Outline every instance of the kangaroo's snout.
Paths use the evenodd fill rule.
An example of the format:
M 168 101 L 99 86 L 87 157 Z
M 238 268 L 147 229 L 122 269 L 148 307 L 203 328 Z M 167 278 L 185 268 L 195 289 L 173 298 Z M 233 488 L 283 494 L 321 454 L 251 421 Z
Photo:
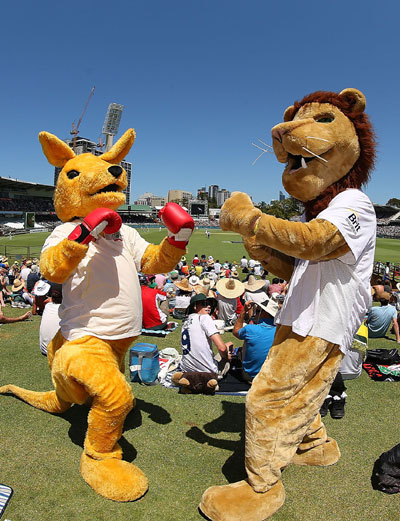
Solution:
M 115 178 L 118 178 L 121 174 L 123 170 L 121 166 L 117 165 L 113 165 L 109 167 L 108 170 Z

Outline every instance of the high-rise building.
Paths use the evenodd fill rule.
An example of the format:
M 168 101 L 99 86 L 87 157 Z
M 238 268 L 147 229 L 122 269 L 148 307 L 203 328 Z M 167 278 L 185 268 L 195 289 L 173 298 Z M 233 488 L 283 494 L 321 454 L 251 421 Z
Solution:
M 84 153 L 91 153 L 96 156 L 100 156 L 103 152 L 97 148 L 97 144 L 86 138 L 77 137 L 75 141 L 75 154 L 78 155 Z M 127 174 L 127 180 L 128 184 L 126 189 L 124 191 L 126 198 L 126 204 L 130 204 L 130 194 L 132 171 L 132 163 L 124 160 L 119 163 L 125 170 Z M 56 185 L 57 181 L 61 168 L 55 166 L 54 177 L 54 185 Z M 74 148 L 74 140 L 67 140 L 65 142 L 71 147 L 69 148 Z
M 227 199 L 231 196 L 231 192 L 225 189 L 220 189 L 222 190 L 218 190 L 217 195 L 217 204 L 218 206 L 222 206 Z
M 217 195 L 219 188 L 219 186 L 217 185 L 210 185 L 208 191 L 208 193 L 209 199 L 213 199 L 217 200 Z
M 168 202 L 175 202 L 179 204 L 188 205 L 189 201 L 193 200 L 193 195 L 191 192 L 180 190 L 169 190 L 168 195 Z
M 282 191 L 279 191 L 279 201 L 284 201 L 286 198 Z

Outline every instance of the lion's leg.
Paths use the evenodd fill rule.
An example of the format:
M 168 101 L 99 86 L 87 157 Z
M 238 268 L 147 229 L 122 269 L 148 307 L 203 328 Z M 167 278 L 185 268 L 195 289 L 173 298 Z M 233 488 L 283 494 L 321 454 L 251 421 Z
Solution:
M 294 334 L 289 327 L 280 326 L 277 331 L 274 344 L 260 372 L 254 380 L 246 400 L 246 454 L 245 463 L 249 480 L 221 487 L 211 487 L 204 494 L 199 508 L 214 521 L 262 520 L 272 515 L 283 504 L 285 495 L 280 479 L 282 469 L 290 463 L 315 418 L 339 367 L 342 356 L 339 347 L 318 338 L 308 337 L 304 338 Z M 247 516 L 240 517 L 244 511 Z

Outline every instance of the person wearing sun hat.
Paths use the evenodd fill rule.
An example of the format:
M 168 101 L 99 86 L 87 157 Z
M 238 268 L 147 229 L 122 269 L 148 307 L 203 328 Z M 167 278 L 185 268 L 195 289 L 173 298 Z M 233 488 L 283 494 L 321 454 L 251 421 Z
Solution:
M 210 317 L 211 307 L 211 302 L 204 294 L 200 293 L 193 296 L 187 309 L 187 316 L 182 325 L 181 339 L 182 355 L 182 359 L 180 363 L 180 369 L 185 372 L 202 372 L 215 373 L 220 379 L 229 371 L 229 361 L 231 357 L 232 342 L 224 343 L 217 328 L 214 320 Z M 213 342 L 218 350 L 218 354 L 214 358 L 212 347 Z
M 175 301 L 175 307 L 173 313 L 173 317 L 179 319 L 183 319 L 186 315 L 186 310 L 189 305 L 191 297 L 193 293 L 193 288 L 189 283 L 188 278 L 185 277 L 179 281 L 177 281 L 174 283 L 177 289 Z
M 27 294 L 23 280 L 19 279 L 15 279 L 11 289 L 12 293 L 12 307 L 30 307 L 28 300 L 26 298 Z
M 215 287 L 217 292 L 218 310 L 218 317 L 225 322 L 226 326 L 230 326 L 234 324 L 236 320 L 238 311 L 238 299 L 244 292 L 244 286 L 242 282 L 234 278 L 223 278 L 218 280 Z
M 265 360 L 272 345 L 276 328 L 274 324 L 274 319 L 279 309 L 279 305 L 272 298 L 261 303 L 256 303 L 250 300 L 246 301 L 242 311 L 239 315 L 232 331 L 233 335 L 244 342 L 239 355 L 242 361 L 242 379 L 250 384 L 253 379 L 258 373 Z
M 247 301 L 249 300 L 257 303 L 261 303 L 266 301 L 270 298 L 265 290 L 264 291 L 266 280 L 258 280 L 255 276 L 251 274 L 246 282 L 244 282 L 245 293 L 244 296 L 244 300 Z

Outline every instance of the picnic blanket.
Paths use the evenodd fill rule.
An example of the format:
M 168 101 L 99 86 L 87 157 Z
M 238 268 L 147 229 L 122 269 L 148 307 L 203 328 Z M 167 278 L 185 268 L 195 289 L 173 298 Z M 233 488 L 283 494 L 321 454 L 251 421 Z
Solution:
M 142 330 L 141 334 L 147 336 L 154 336 L 163 338 L 172 332 L 177 328 L 179 324 L 176 322 L 168 322 L 167 326 L 165 329 L 161 330 L 155 330 L 142 328 Z

